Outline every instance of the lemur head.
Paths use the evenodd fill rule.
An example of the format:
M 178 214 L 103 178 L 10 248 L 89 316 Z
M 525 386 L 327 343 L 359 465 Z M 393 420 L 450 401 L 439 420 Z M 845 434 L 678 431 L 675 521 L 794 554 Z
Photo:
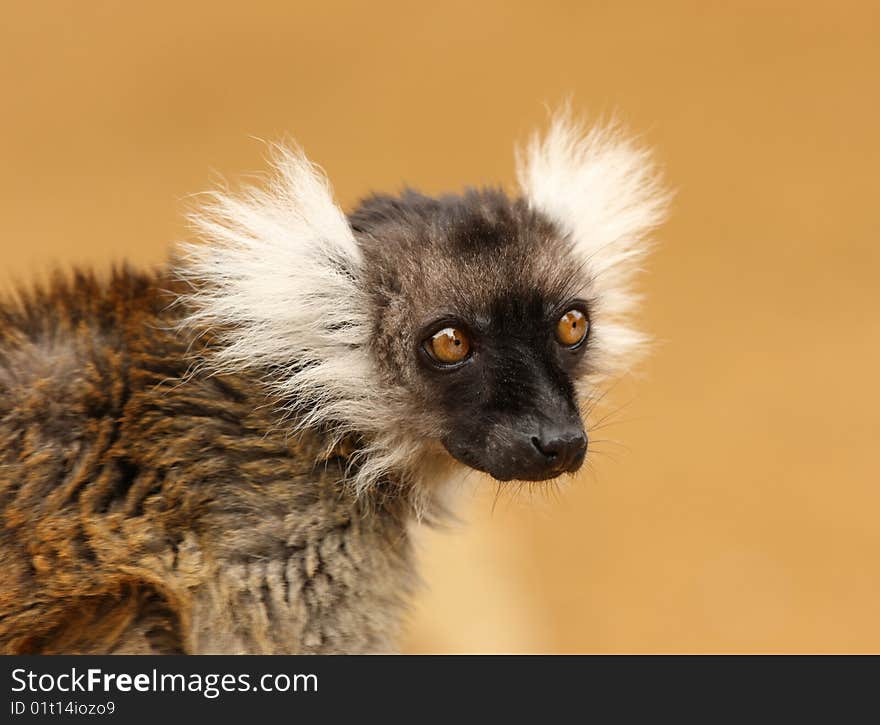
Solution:
M 579 469 L 588 447 L 574 385 L 589 371 L 592 343 L 590 332 L 592 295 L 584 261 L 577 256 L 565 231 L 522 199 L 512 200 L 502 192 L 483 190 L 434 199 L 409 191 L 398 197 L 373 197 L 362 204 L 349 219 L 362 250 L 373 321 L 372 351 L 385 379 L 406 388 L 416 408 L 432 420 L 432 434 L 457 461 L 501 479 L 542 480 Z
M 579 469 L 588 450 L 583 415 L 601 381 L 630 367 L 647 340 L 630 325 L 636 299 L 631 282 L 648 248 L 647 235 L 662 219 L 667 201 L 648 154 L 611 128 L 584 129 L 559 115 L 544 137 L 536 136 L 518 158 L 519 194 L 512 197 L 499 190 L 471 190 L 434 199 L 414 192 L 367 198 L 347 218 L 334 202 L 326 178 L 297 150 L 276 149 L 275 174 L 264 188 L 250 188 L 236 194 L 215 193 L 192 219 L 204 243 L 188 246 L 180 274 L 191 283 L 188 323 L 213 328 L 219 343 L 204 362 L 223 372 L 258 372 L 292 429 L 318 429 L 331 445 L 350 435 L 360 442 L 350 472 L 359 493 L 384 480 L 405 487 L 420 486 L 428 464 L 454 460 L 502 480 L 543 480 Z

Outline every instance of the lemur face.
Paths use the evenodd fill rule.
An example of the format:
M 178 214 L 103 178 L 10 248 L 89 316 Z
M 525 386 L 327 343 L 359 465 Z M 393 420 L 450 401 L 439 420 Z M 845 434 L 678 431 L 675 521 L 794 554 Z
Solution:
M 415 407 L 433 418 L 437 438 L 456 460 L 501 480 L 543 480 L 579 470 L 587 452 L 587 439 L 578 406 L 575 382 L 589 371 L 591 350 L 589 280 L 563 232 L 521 200 L 512 201 L 500 191 L 471 191 L 461 196 L 431 199 L 409 191 L 399 198 L 375 197 L 364 203 L 351 217 L 351 224 L 365 253 L 367 280 L 375 312 L 373 352 L 388 378 L 402 382 L 413 397 Z

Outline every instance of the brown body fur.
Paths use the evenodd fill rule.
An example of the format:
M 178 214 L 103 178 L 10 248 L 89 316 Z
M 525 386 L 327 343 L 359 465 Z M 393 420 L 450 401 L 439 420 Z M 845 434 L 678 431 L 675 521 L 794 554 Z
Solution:
M 105 283 L 83 273 L 0 307 L 0 570 L 0 650 L 6 653 L 50 653 L 369 652 L 390 650 L 414 576 L 405 508 L 393 499 L 358 500 L 340 484 L 347 461 L 343 453 L 323 454 L 317 437 L 288 438 L 280 428 L 261 386 L 245 376 L 210 376 L 187 370 L 193 347 L 203 343 L 176 330 L 180 310 L 172 305 L 174 284 L 164 275 L 142 275 L 122 270 Z

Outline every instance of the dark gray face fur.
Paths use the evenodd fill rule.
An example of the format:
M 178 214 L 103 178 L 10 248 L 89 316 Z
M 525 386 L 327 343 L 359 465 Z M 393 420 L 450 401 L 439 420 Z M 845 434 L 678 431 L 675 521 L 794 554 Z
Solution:
M 454 458 L 499 480 L 543 480 L 580 469 L 586 452 L 587 440 L 575 396 L 574 380 L 589 372 L 590 337 L 574 349 L 563 346 L 556 338 L 557 321 L 574 306 L 589 314 L 592 301 L 583 297 L 588 281 L 563 234 L 547 218 L 529 209 L 524 200 L 512 200 L 500 191 L 482 190 L 435 199 L 408 190 L 401 197 L 377 196 L 365 200 L 349 219 L 366 259 L 367 287 L 373 296 L 375 315 L 374 353 L 385 376 L 407 387 L 425 416 L 433 416 L 439 440 Z M 439 367 L 425 351 L 423 342 L 446 325 L 466 331 L 471 343 L 471 357 L 455 367 Z

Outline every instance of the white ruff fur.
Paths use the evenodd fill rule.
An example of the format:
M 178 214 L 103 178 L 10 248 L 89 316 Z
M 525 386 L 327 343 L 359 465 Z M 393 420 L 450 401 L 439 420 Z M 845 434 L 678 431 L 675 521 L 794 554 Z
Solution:
M 633 289 L 634 278 L 651 247 L 649 235 L 665 218 L 670 196 L 663 186 L 650 152 L 638 146 L 612 125 L 587 128 L 573 121 L 567 111 L 555 115 L 545 136 L 534 135 L 525 149 L 517 152 L 517 176 L 522 192 L 532 207 L 548 216 L 570 235 L 577 255 L 583 262 L 590 278 L 592 361 L 601 378 L 626 373 L 644 354 L 649 338 L 632 325 L 632 316 L 641 298 Z
M 268 371 L 263 378 L 289 419 L 294 432 L 314 426 L 329 433 L 328 448 L 350 433 L 362 436 L 366 444 L 352 467 L 351 485 L 361 494 L 384 478 L 403 483 L 445 477 L 453 461 L 418 433 L 404 390 L 383 384 L 369 353 L 371 326 L 369 298 L 359 286 L 363 257 L 345 216 L 334 201 L 327 178 L 297 149 L 274 148 L 274 174 L 265 188 L 249 187 L 237 193 L 214 192 L 190 219 L 203 243 L 184 245 L 180 276 L 192 285 L 184 300 L 191 311 L 185 323 L 211 329 L 219 343 L 202 363 L 214 372 Z M 628 322 L 638 299 L 632 289 L 632 279 L 648 249 L 647 234 L 662 221 L 668 198 L 659 184 L 648 154 L 607 127 L 585 131 L 562 114 L 554 120 L 545 138 L 535 137 L 518 159 L 518 178 L 524 194 L 533 205 L 568 232 L 591 277 L 590 297 L 597 302 L 592 327 L 602 374 L 614 374 L 626 369 L 644 346 L 646 338 Z M 428 499 L 413 501 L 417 513 L 428 508 Z M 434 486 L 416 486 L 427 497 Z
M 344 214 L 334 202 L 326 177 L 297 149 L 274 148 L 273 165 L 275 172 L 266 188 L 249 187 L 236 194 L 213 192 L 190 220 L 203 243 L 184 245 L 179 275 L 192 286 L 184 300 L 191 311 L 184 324 L 212 329 L 219 341 L 203 364 L 216 373 L 271 370 L 263 379 L 289 419 L 293 433 L 315 426 L 328 434 L 328 450 L 349 434 L 363 435 L 367 443 L 354 462 L 350 484 L 361 493 L 387 474 L 411 476 L 431 458 L 423 442 L 407 435 L 405 396 L 398 390 L 380 385 L 367 348 L 372 329 L 367 296 L 358 285 L 363 258 Z

